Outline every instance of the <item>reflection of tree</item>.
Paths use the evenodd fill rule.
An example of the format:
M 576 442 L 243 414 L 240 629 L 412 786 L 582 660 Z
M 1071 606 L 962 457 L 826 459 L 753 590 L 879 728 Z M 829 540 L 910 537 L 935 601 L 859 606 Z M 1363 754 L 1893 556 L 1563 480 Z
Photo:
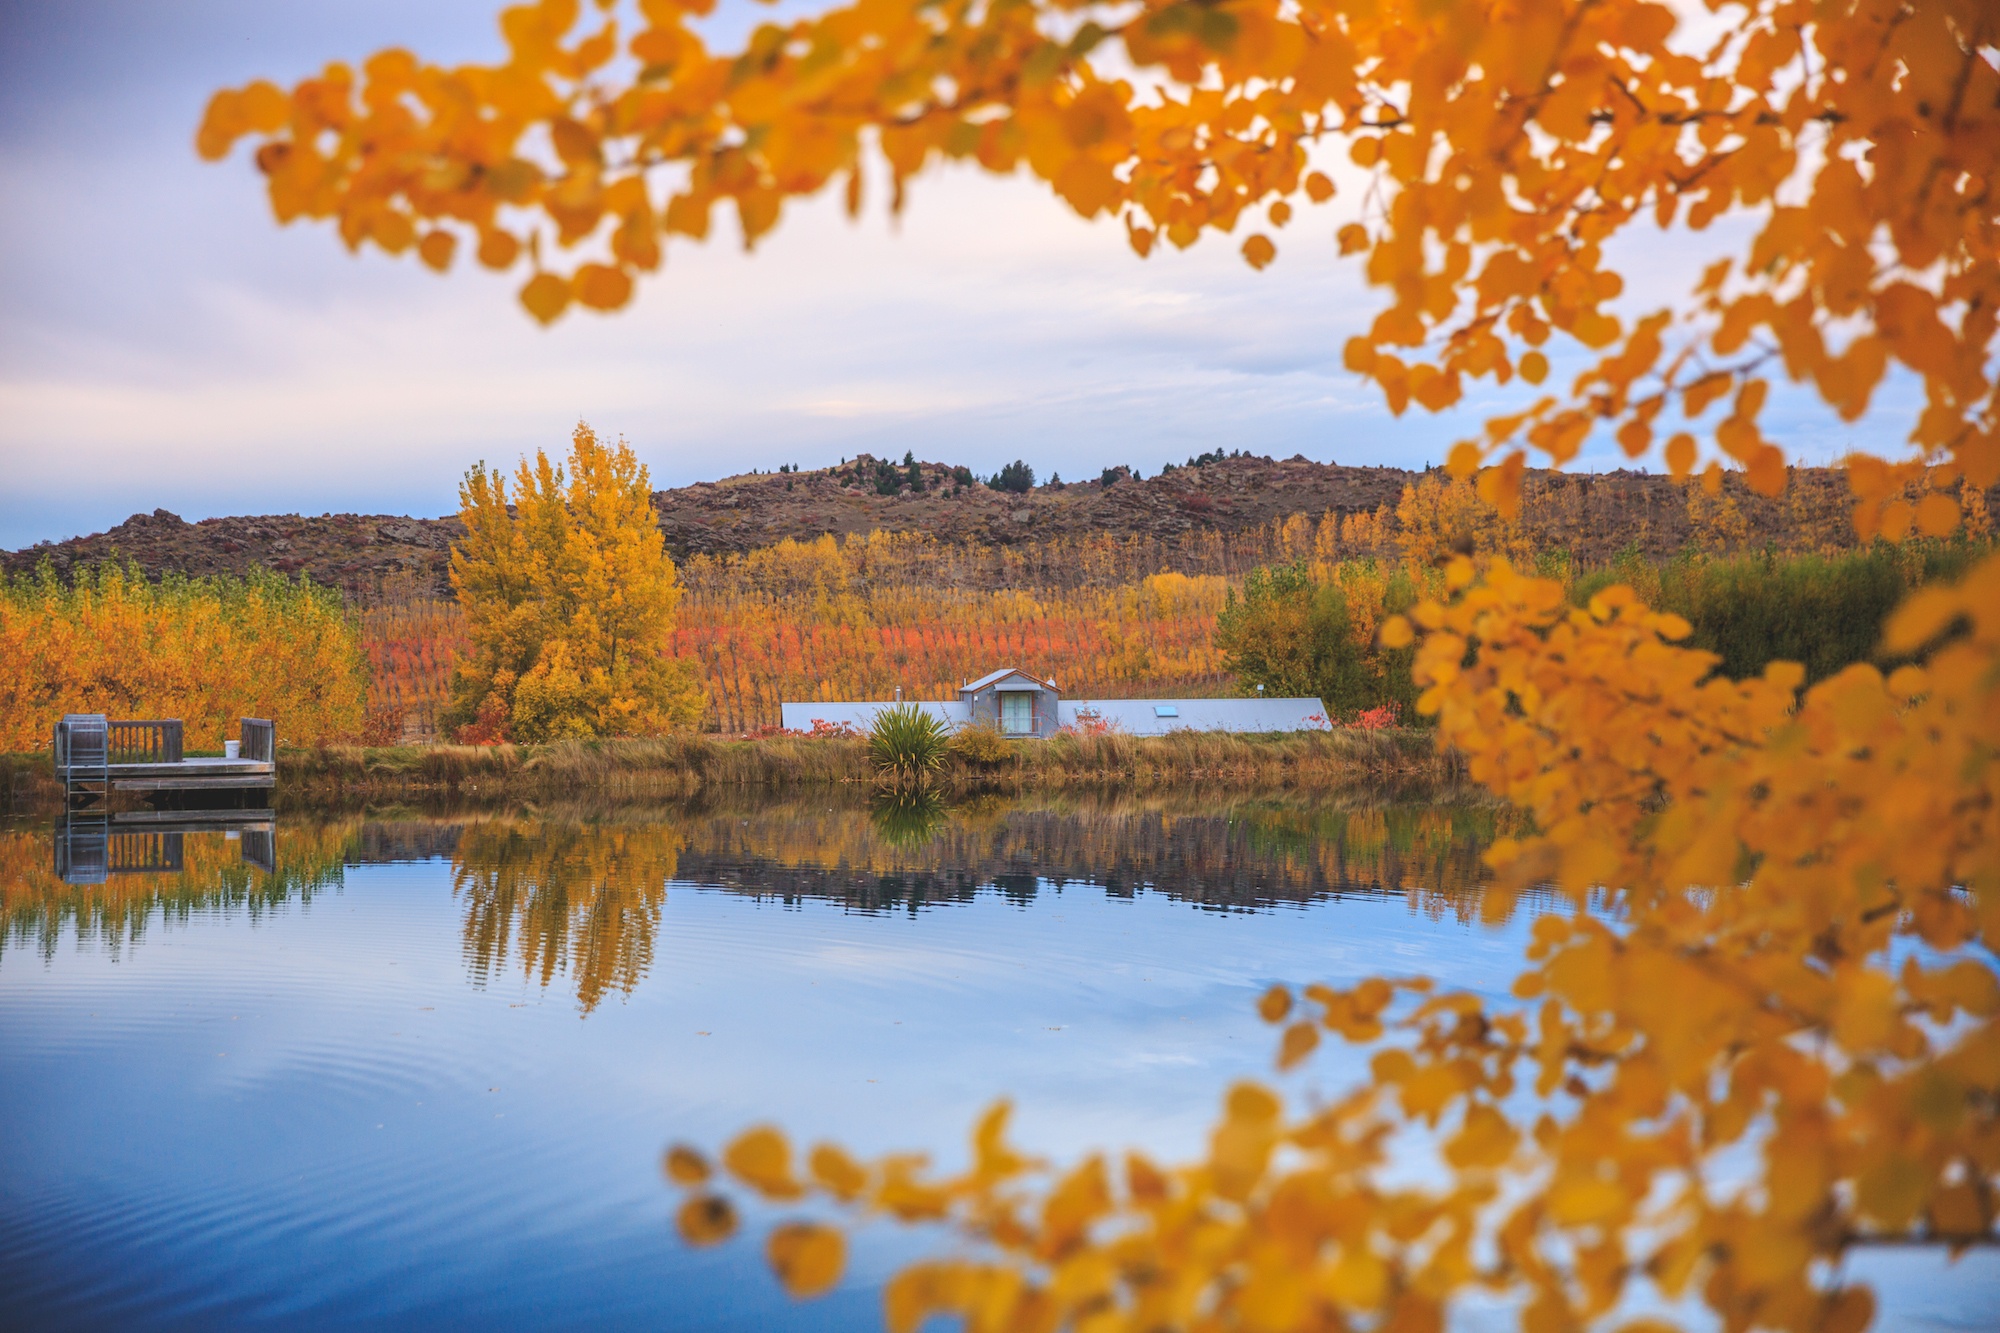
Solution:
M 963 901 L 991 888 L 1016 901 L 1030 901 L 1042 882 L 1096 884 L 1121 897 L 1145 890 L 1210 908 L 1241 909 L 1350 893 L 1409 893 L 1424 910 L 1467 916 L 1477 909 L 1484 875 L 1479 855 L 1497 834 L 1520 832 L 1520 818 L 1503 809 L 1430 806 L 1338 809 L 1319 801 L 1304 805 L 1168 799 L 1037 803 L 969 802 L 916 821 L 899 811 L 862 820 L 852 810 L 816 802 L 716 810 L 691 820 L 680 867 L 684 878 L 763 896 L 831 899 L 862 910 L 913 909 L 927 902 Z
M 341 881 L 342 865 L 448 857 L 462 910 L 462 951 L 476 985 L 512 961 L 543 986 L 561 973 L 572 979 L 586 1013 L 611 990 L 629 994 L 651 968 L 667 881 L 677 878 L 762 898 L 826 900 L 860 911 L 909 911 L 994 893 L 1025 906 L 1048 885 L 1087 884 L 1124 898 L 1145 891 L 1211 910 L 1244 910 L 1355 893 L 1404 894 L 1422 911 L 1470 916 L 1483 898 L 1480 853 L 1498 834 L 1521 832 L 1521 818 L 1503 809 L 1423 806 L 1339 809 L 1324 801 L 1240 803 L 1203 794 L 1024 801 L 979 796 L 945 807 L 932 796 L 868 803 L 822 791 L 777 801 L 768 796 L 680 809 L 575 807 L 524 818 L 498 811 L 389 820 L 279 823 L 273 874 L 245 865 L 223 833 L 184 833 L 178 872 L 110 875 L 103 884 L 71 887 L 55 877 L 48 831 L 0 833 L 0 949 L 32 942 L 51 955 L 66 924 L 115 948 L 140 940 L 148 920 L 181 921 L 200 910 L 238 908 L 254 916 Z
M 483 985 L 492 972 L 516 957 L 524 975 L 546 987 L 559 971 L 573 977 L 581 1009 L 591 1011 L 611 988 L 628 994 L 650 967 L 666 882 L 675 876 L 682 836 L 676 827 L 659 823 L 627 826 L 524 821 L 469 824 L 461 833 L 453 858 L 454 894 L 464 899 L 463 948 L 476 984 Z
M 307 902 L 316 891 L 342 884 L 343 867 L 360 825 L 354 820 L 333 823 L 279 822 L 274 839 L 272 868 L 268 873 L 243 859 L 239 842 L 224 832 L 112 831 L 114 864 L 119 861 L 117 840 L 178 839 L 177 864 L 167 870 L 109 874 L 101 884 L 70 885 L 56 875 L 49 829 L 0 831 L 0 952 L 32 942 L 43 958 L 53 957 L 65 926 L 74 927 L 79 943 L 96 942 L 112 952 L 139 943 L 155 913 L 164 925 L 184 923 L 197 912 L 245 912 L 254 919 L 294 898 Z

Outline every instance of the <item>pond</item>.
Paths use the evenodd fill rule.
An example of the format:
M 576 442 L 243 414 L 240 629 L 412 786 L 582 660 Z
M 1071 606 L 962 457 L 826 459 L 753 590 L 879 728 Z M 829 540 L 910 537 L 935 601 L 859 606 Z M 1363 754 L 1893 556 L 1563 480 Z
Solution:
M 1101 1146 L 1142 1146 L 1171 1157 L 1198 1152 L 1224 1089 L 1242 1077 L 1272 1078 L 1273 1037 L 1253 1003 L 1270 983 L 1423 972 L 1500 999 L 1516 970 L 1535 902 L 1498 927 L 1478 924 L 1479 852 L 1509 818 L 1491 809 L 1352 808 L 1210 799 L 1028 801 L 874 807 L 812 797 L 691 807 L 300 814 L 227 827 L 0 825 L 0 1326 L 30 1328 L 874 1328 L 885 1275 L 939 1241 L 879 1225 L 861 1232 L 846 1281 L 825 1300 L 793 1305 L 765 1274 L 754 1235 L 698 1252 L 677 1240 L 659 1155 L 673 1140 L 715 1145 L 757 1121 L 869 1153 L 912 1148 L 953 1164 L 979 1111 L 1007 1095 L 1026 1146 L 1061 1158 Z M 1908 1253 L 1869 1256 L 1888 1328 L 1989 1328 L 2000 1305 L 2000 1263 Z M 1283 1082 L 1296 1090 L 1348 1086 L 1364 1065 L 1335 1046 Z M 1465 1328 L 1511 1326 L 1503 1311 L 1466 1311 Z

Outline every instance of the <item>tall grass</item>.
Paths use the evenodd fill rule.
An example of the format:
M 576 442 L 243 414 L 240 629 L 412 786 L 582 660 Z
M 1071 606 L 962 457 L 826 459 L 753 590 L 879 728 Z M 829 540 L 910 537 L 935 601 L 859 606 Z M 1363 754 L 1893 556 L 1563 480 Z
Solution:
M 283 742 L 317 745 L 360 735 L 369 675 L 355 623 L 335 591 L 263 571 L 244 578 L 170 576 L 151 583 L 135 567 L 109 562 L 60 579 L 47 564 L 36 575 L 0 580 L 0 750 L 23 751 L 48 747 L 53 723 L 64 712 L 94 712 L 129 718 L 181 718 L 189 750 L 218 750 L 241 716 L 272 717 Z
M 866 738 L 730 740 L 691 735 L 661 739 L 561 742 L 538 746 L 411 746 L 379 749 L 339 746 L 280 752 L 277 795 L 281 801 L 379 800 L 444 795 L 477 799 L 560 799 L 585 793 L 609 799 L 676 798 L 711 791 L 755 788 L 778 792 L 874 785 L 878 772 Z M 1463 776 L 1454 757 L 1437 754 L 1427 733 L 1389 730 L 1297 733 L 1265 736 L 1186 731 L 1158 737 L 1060 735 L 1051 739 L 1010 742 L 1008 757 L 992 765 L 949 754 L 931 780 L 948 790 L 1170 790 L 1195 787 L 1251 791 L 1335 791 L 1368 788 L 1420 796 L 1453 791 Z

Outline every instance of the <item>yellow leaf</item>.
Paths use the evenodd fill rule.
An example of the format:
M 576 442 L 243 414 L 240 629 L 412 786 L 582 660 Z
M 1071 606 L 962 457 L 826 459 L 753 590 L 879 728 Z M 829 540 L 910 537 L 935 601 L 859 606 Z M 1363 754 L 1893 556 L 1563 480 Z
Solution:
M 1531 350 L 1521 357 L 1519 363 L 1519 373 L 1529 384 L 1538 385 L 1543 382 L 1548 373 L 1549 365 L 1546 356 L 1539 351 Z
M 1373 1310 L 1380 1305 L 1388 1289 L 1389 1271 L 1383 1261 L 1361 1245 L 1345 1245 L 1332 1265 L 1327 1268 L 1321 1284 L 1328 1295 L 1345 1307 L 1359 1311 Z
M 761 1126 L 743 1133 L 724 1150 L 723 1164 L 732 1174 L 770 1198 L 783 1199 L 796 1197 L 802 1190 L 792 1174 L 789 1143 L 779 1131 L 769 1126 Z
M 1664 451 L 1665 460 L 1673 477 L 1677 480 L 1682 480 L 1691 474 L 1697 458 L 1697 447 L 1694 438 L 1686 433 L 1676 433 L 1668 442 Z
M 1935 538 L 1949 535 L 1958 525 L 1961 513 L 1959 504 L 1953 496 L 1933 491 L 1924 497 L 1917 506 L 1915 521 L 1918 530 L 1923 536 Z
M 1265 992 L 1258 1002 L 1258 1012 L 1265 1022 L 1274 1023 L 1282 1021 L 1291 1011 L 1293 1000 L 1290 990 L 1282 986 L 1273 986 Z
M 1776 496 L 1784 490 L 1788 478 L 1782 450 L 1765 443 L 1754 452 L 1745 469 L 1746 480 L 1752 489 L 1765 496 Z
M 791 1223 L 775 1228 L 767 1241 L 767 1260 L 789 1294 L 798 1300 L 821 1296 L 838 1282 L 845 1265 L 845 1236 L 839 1229 L 819 1224 Z
M 439 272 L 444 272 L 449 268 L 456 246 L 456 238 L 452 233 L 442 230 L 433 230 L 424 235 L 418 245 L 419 256 L 426 265 Z
M 520 251 L 520 243 L 511 233 L 496 229 L 486 229 L 481 232 L 477 256 L 480 264 L 495 270 L 505 269 L 513 264 Z
M 1304 182 L 1307 195 L 1314 203 L 1321 203 L 1333 197 L 1336 192 L 1334 184 L 1325 174 L 1315 171 L 1307 175 Z
M 1620 1216 L 1628 1205 L 1628 1196 L 1617 1184 L 1594 1176 L 1564 1178 L 1558 1181 L 1547 1196 L 1550 1215 L 1557 1221 L 1566 1225 L 1584 1225 L 1608 1222 Z
M 1317 1047 L 1319 1036 L 1316 1026 L 1309 1022 L 1300 1022 L 1287 1027 L 1282 1038 L 1278 1062 L 1280 1069 L 1290 1069 L 1306 1058 Z
M 668 1150 L 663 1159 L 663 1172 L 674 1184 L 685 1186 L 692 1186 L 704 1183 L 710 1178 L 711 1169 L 705 1158 L 698 1152 L 683 1145 L 675 1145 Z
M 1242 247 L 1242 254 L 1252 267 L 1260 270 L 1266 266 L 1276 257 L 1276 247 L 1270 239 L 1260 234 L 1255 234 L 1246 239 Z
M 597 310 L 611 310 L 622 306 L 631 296 L 633 284 L 629 275 L 619 268 L 600 264 L 587 264 L 580 267 L 572 280 L 572 285 L 577 301 L 581 304 Z
M 1511 1156 L 1519 1135 L 1498 1111 L 1484 1103 L 1467 1107 L 1462 1128 L 1445 1146 L 1446 1159 L 1459 1168 L 1489 1168 L 1501 1165 Z
M 1108 165 L 1088 155 L 1078 155 L 1069 159 L 1052 181 L 1054 188 L 1082 217 L 1089 218 L 1112 207 L 1122 196 L 1123 188 Z
M 520 291 L 519 299 L 532 315 L 544 325 L 550 324 L 561 315 L 569 303 L 571 297 L 570 284 L 556 274 L 541 272 L 531 278 Z
M 737 1226 L 736 1215 L 728 1200 L 716 1195 L 703 1195 L 686 1200 L 676 1213 L 676 1225 L 682 1237 L 690 1244 L 702 1246 L 718 1243 L 733 1235 Z
M 814 1147 L 809 1158 L 809 1166 L 814 1179 L 837 1198 L 848 1200 L 858 1197 L 867 1180 L 867 1173 L 851 1156 L 835 1145 L 819 1144 Z

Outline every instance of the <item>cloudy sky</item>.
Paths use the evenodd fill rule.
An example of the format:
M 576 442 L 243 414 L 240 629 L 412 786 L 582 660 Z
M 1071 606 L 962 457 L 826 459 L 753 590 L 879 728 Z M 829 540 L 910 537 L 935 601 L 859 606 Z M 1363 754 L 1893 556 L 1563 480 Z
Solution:
M 678 245 L 629 311 L 537 328 L 512 300 L 519 279 L 462 268 L 441 279 L 410 259 L 348 255 L 324 225 L 276 226 L 242 152 L 219 166 L 196 158 L 191 135 L 211 90 L 264 75 L 286 84 L 325 63 L 401 43 L 434 60 L 491 60 L 500 54 L 493 0 L 0 0 L 0 548 L 99 530 L 159 505 L 191 518 L 241 512 L 448 512 L 466 465 L 561 445 L 576 419 L 629 439 L 663 486 L 789 462 L 812 467 L 863 451 L 993 468 L 1014 457 L 1075 478 L 1124 462 L 1147 472 L 1211 447 L 1363 464 L 1432 462 L 1504 399 L 1481 397 L 1443 418 L 1392 418 L 1373 391 L 1339 366 L 1340 346 L 1378 305 L 1329 240 L 1353 191 L 1292 223 L 1275 266 L 1256 274 L 1238 259 L 1234 238 L 1138 261 L 1112 223 L 1087 224 L 1030 181 L 951 171 L 919 181 L 905 216 L 848 222 L 830 198 L 799 208 L 752 256 L 724 232 L 704 246 Z M 1798 454 L 1822 459 L 1859 442 L 1890 449 L 1907 386 L 1890 385 L 1865 436 L 1838 426 L 1797 395 L 1779 395 L 1768 428 Z M 1628 303 L 1667 297 L 1728 233 L 1646 238 L 1627 250 Z M 724 25 L 770 11 L 722 0 Z M 1595 450 L 1584 465 L 1615 466 L 1615 452 Z

